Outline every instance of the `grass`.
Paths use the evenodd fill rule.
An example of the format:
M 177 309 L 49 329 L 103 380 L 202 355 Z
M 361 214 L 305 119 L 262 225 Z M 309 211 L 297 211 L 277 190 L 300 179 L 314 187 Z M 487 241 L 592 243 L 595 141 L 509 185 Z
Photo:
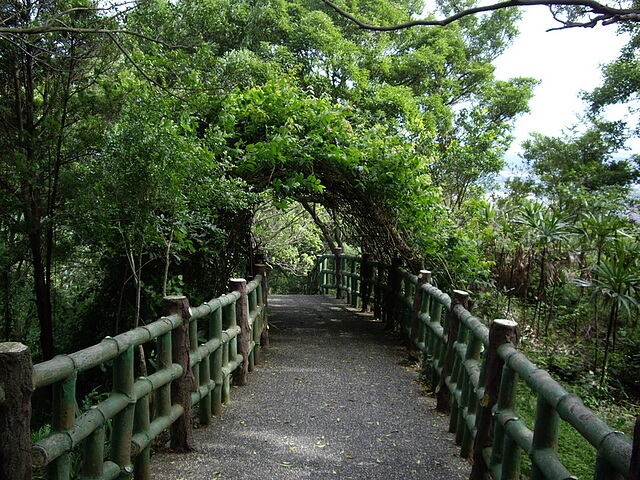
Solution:
M 630 402 L 625 403 L 611 397 L 611 393 L 605 389 L 600 389 L 595 386 L 596 382 L 592 381 L 590 372 L 583 372 L 572 382 L 564 382 L 555 378 L 566 390 L 579 396 L 583 401 L 593 412 L 613 429 L 624 433 L 630 437 L 632 436 L 636 417 L 640 414 L 640 410 L 637 405 Z M 573 475 L 581 479 L 593 478 L 597 451 L 585 438 L 568 423 L 560 420 L 558 436 L 558 456 L 562 463 L 569 471 Z M 537 404 L 537 394 L 530 389 L 524 382 L 520 381 L 518 387 L 516 409 L 518 415 L 526 424 L 529 429 L 533 430 Z M 521 472 L 524 478 L 530 478 L 531 472 L 531 462 L 526 452 L 522 457 Z M 536 352 L 532 352 L 530 358 L 536 358 Z

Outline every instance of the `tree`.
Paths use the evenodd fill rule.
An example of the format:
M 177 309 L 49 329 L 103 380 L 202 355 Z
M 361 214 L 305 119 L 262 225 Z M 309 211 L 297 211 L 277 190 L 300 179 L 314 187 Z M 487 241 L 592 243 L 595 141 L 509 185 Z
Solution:
M 316 260 L 316 255 L 324 252 L 322 233 L 316 224 L 301 203 L 294 203 L 285 209 L 278 209 L 266 201 L 259 206 L 254 217 L 252 232 L 256 251 L 264 254 L 270 267 L 269 280 L 270 293 L 304 293 L 306 286 L 303 281 Z M 318 208 L 317 213 L 323 217 L 328 217 L 327 213 Z
M 579 286 L 592 288 L 594 301 L 601 296 L 605 304 L 610 307 L 606 334 L 604 355 L 602 363 L 600 382 L 602 386 L 605 381 L 610 349 L 615 349 L 615 337 L 618 325 L 620 310 L 624 309 L 630 314 L 632 308 L 637 308 L 639 304 L 637 297 L 640 286 L 640 278 L 637 274 L 636 258 L 627 258 L 623 249 L 618 255 L 608 258 L 603 262 L 593 268 L 594 280 L 577 280 Z
M 559 205 L 563 209 L 578 209 L 582 201 L 582 196 L 589 196 L 589 202 L 593 205 L 593 194 L 619 191 L 619 199 L 629 194 L 630 185 L 640 177 L 640 165 L 635 155 L 628 158 L 615 158 L 614 154 L 623 147 L 625 138 L 617 124 L 608 124 L 600 122 L 594 125 L 583 133 L 572 136 L 550 137 L 535 133 L 523 145 L 523 157 L 538 183 L 537 191 Z
M 621 28 L 621 32 L 627 33 L 631 35 L 629 42 L 623 47 L 618 58 L 608 64 L 603 66 L 602 71 L 603 82 L 591 92 L 585 94 L 584 98 L 588 102 L 591 115 L 601 115 L 609 106 L 622 104 L 627 106 L 632 121 L 637 119 L 637 101 L 640 97 L 640 71 L 637 52 L 640 45 L 640 32 L 636 25 L 627 25 Z M 629 129 L 637 136 L 640 131 L 640 124 L 637 120 L 635 124 L 628 125 Z
M 435 159 L 431 167 L 431 173 L 435 182 L 443 188 L 445 200 L 451 208 L 460 209 L 467 198 L 474 193 L 473 189 L 482 190 L 505 165 L 503 155 L 512 140 L 510 133 L 513 119 L 522 113 L 528 111 L 528 102 L 532 96 L 532 89 L 536 82 L 531 79 L 515 79 L 508 82 L 499 81 L 485 84 L 475 104 L 467 105 L 458 112 L 449 137 L 440 141 L 441 156 Z
M 44 359 L 54 356 L 54 335 L 52 295 L 56 257 L 62 253 L 58 248 L 64 207 L 71 192 L 67 187 L 72 164 L 80 161 L 100 143 L 101 124 L 113 111 L 106 102 L 101 104 L 101 113 L 97 114 L 93 107 L 108 96 L 107 87 L 102 83 L 114 57 L 113 50 L 99 38 L 53 34 L 30 37 L 26 35 L 0 35 L 0 73 L 1 77 L 0 105 L 3 121 L 1 125 L 0 150 L 6 160 L 0 173 L 0 186 L 4 196 L 2 221 L 8 230 L 16 233 L 28 243 L 37 315 L 40 327 L 40 343 Z M 6 5 L 1 16 L 12 29 L 23 30 L 55 19 L 71 27 L 83 28 L 99 19 L 93 12 L 75 11 L 65 2 L 52 0 L 36 5 L 29 2 L 16 2 Z
M 549 303 L 547 288 L 550 281 L 549 271 L 555 248 L 567 240 L 569 233 L 568 218 L 549 208 L 545 208 L 542 204 L 536 202 L 524 205 L 516 219 L 517 222 L 527 227 L 533 247 L 537 252 L 539 268 L 538 279 L 538 286 L 535 298 L 535 307 L 533 321 L 536 327 L 536 335 L 540 332 L 541 305 L 546 302 L 553 309 L 553 299 Z M 549 322 L 547 321 L 545 327 L 545 334 L 548 333 Z
M 321 0 L 326 4 L 344 17 L 352 21 L 361 28 L 370 30 L 383 31 L 395 31 L 420 26 L 444 26 L 462 19 L 479 13 L 488 12 L 514 7 L 538 5 L 549 7 L 554 19 L 559 22 L 562 28 L 587 27 L 591 28 L 599 24 L 606 25 L 639 21 L 640 13 L 633 3 L 630 3 L 629 8 L 619 8 L 617 3 L 613 6 L 590 0 L 510 0 L 482 6 L 474 6 L 474 3 L 468 3 L 462 8 L 457 8 L 455 12 L 444 18 L 439 20 L 431 18 L 422 20 L 412 20 L 393 25 L 374 25 L 361 20 L 336 4 L 328 0 Z

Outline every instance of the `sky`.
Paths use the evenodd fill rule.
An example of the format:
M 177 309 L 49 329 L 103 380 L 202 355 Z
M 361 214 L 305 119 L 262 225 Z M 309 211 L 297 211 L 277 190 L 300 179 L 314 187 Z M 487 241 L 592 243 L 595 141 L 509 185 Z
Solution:
M 580 96 L 580 91 L 590 91 L 601 83 L 601 73 L 600 66 L 616 58 L 628 38 L 617 36 L 615 26 L 587 28 L 576 28 L 547 32 L 547 30 L 558 26 L 545 6 L 523 8 L 523 18 L 519 24 L 520 34 L 511 47 L 495 62 L 497 79 L 506 79 L 519 76 L 534 77 L 542 82 L 534 90 L 535 97 L 530 101 L 531 113 L 521 116 L 517 121 L 514 133 L 516 138 L 506 156 L 508 163 L 517 161 L 521 143 L 528 138 L 530 132 L 538 132 L 548 136 L 561 136 L 562 132 L 578 122 L 578 115 L 585 111 L 585 105 Z M 619 117 L 623 109 L 611 112 Z M 633 150 L 640 151 L 640 147 Z

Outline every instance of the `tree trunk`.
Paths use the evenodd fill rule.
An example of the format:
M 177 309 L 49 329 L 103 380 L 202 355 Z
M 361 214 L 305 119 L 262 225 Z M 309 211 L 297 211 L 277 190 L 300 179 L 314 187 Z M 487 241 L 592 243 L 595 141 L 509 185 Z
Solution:
M 600 385 L 603 386 L 605 381 L 608 359 L 609 352 L 609 348 L 613 330 L 615 326 L 618 312 L 618 306 L 617 302 L 614 302 L 611 307 L 610 315 L 607 330 L 605 342 L 605 348 L 603 358 L 602 369 L 600 381 Z
M 327 227 L 320 219 L 315 211 L 307 202 L 302 201 L 300 202 L 303 207 L 310 215 L 315 223 L 321 231 L 331 251 L 335 255 L 337 255 L 337 246 L 335 240 Z
M 35 231 L 29 231 L 29 237 L 32 255 L 35 298 L 37 311 L 40 328 L 40 343 L 42 350 L 43 360 L 48 360 L 54 357 L 53 324 L 53 312 L 51 300 L 50 284 L 46 276 L 46 271 L 42 257 L 42 244 L 39 227 L 34 226 Z

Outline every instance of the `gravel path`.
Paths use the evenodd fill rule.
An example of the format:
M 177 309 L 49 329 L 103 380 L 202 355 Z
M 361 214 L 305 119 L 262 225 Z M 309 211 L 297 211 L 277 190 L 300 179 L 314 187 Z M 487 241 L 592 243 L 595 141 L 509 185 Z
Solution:
M 460 480 L 469 478 L 470 466 L 459 455 L 451 434 L 447 433 L 448 419 L 434 412 L 435 400 L 424 394 L 416 370 L 407 364 L 407 353 L 394 335 L 384 331 L 383 325 L 329 297 L 323 296 L 271 296 L 269 300 L 271 345 L 264 352 L 263 361 L 249 377 L 248 386 L 233 389 L 231 401 L 209 427 L 194 431 L 199 451 L 188 454 L 156 454 L 152 459 L 152 479 L 164 480 L 241 479 L 399 479 Z

